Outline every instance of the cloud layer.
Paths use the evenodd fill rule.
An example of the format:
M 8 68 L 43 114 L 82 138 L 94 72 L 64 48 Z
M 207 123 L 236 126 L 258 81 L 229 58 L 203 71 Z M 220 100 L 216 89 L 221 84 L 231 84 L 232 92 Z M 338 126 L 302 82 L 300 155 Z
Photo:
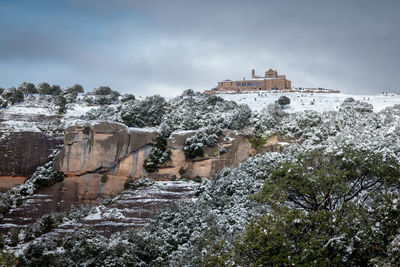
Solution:
M 80 82 L 88 90 L 101 85 L 108 85 L 115 89 L 140 95 L 175 95 L 187 88 L 202 90 L 214 87 L 219 80 L 248 78 L 253 67 L 259 73 L 272 67 L 291 79 L 293 86 L 334 88 L 349 93 L 379 93 L 383 91 L 400 91 L 400 53 L 398 48 L 400 43 L 400 17 L 397 13 L 400 6 L 399 1 L 333 1 L 321 0 L 241 1 L 237 0 L 225 1 L 186 1 L 168 0 L 130 1 L 126 0 L 44 1 L 1 1 L 0 6 L 0 86 L 7 87 L 26 81 L 39 82 L 46 81 L 66 86 Z

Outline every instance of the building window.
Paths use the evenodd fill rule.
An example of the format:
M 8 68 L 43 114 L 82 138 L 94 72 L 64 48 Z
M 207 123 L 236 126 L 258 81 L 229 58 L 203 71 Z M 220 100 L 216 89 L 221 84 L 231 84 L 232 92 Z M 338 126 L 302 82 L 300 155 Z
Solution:
M 259 82 L 258 85 L 261 86 L 262 86 L 262 82 Z
M 251 86 L 253 84 L 251 82 L 247 82 L 247 86 Z
M 244 82 L 243 81 L 242 86 L 246 86 L 246 83 Z
M 240 87 L 241 85 L 240 81 L 238 84 L 237 82 L 237 86 Z

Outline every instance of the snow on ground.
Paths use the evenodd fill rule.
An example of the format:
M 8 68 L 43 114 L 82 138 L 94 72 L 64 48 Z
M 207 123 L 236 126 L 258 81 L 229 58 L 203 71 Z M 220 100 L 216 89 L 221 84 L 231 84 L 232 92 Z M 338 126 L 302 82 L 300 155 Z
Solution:
M 345 94 L 315 93 L 291 93 L 253 92 L 254 93 L 232 94 L 217 94 L 226 100 L 231 100 L 236 102 L 239 104 L 247 104 L 252 110 L 259 111 L 278 100 L 280 96 L 285 95 L 289 97 L 291 101 L 290 105 L 284 109 L 290 113 L 308 110 L 314 110 L 319 112 L 328 111 L 338 111 L 340 105 L 345 99 L 349 97 L 372 104 L 376 113 L 385 108 L 396 104 L 400 104 L 400 95 L 396 94 L 384 95 L 353 95 Z
M 46 125 L 58 118 L 62 118 L 64 122 L 68 124 L 70 122 L 78 119 L 92 109 L 98 108 L 100 106 L 90 106 L 85 104 L 84 102 L 69 104 L 67 109 L 67 113 L 62 116 L 59 116 L 53 104 L 47 101 L 41 100 L 30 100 L 15 104 L 4 109 L 0 109 L 0 131 L 5 132 L 20 132 L 24 131 L 37 132 L 41 132 Z

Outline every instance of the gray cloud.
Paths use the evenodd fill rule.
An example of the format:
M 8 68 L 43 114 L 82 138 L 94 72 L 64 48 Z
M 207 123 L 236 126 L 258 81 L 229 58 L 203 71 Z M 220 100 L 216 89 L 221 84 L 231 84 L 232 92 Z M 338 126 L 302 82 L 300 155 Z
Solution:
M 186 88 L 201 90 L 213 87 L 219 81 L 227 78 L 238 79 L 249 76 L 250 69 L 255 68 L 260 73 L 271 67 L 288 76 L 293 85 L 332 88 L 339 89 L 348 93 L 378 93 L 384 90 L 400 90 L 399 64 L 400 18 L 396 13 L 400 5 L 397 1 L 331 1 L 295 0 L 273 1 L 137 1 L 80 1 L 72 0 L 64 7 L 53 6 L 50 18 L 30 24 L 22 25 L 14 21 L 0 21 L 1 25 L 7 25 L 7 29 L 1 29 L 0 44 L 0 80 L 3 86 L 14 85 L 25 80 L 38 81 L 46 80 L 66 86 L 77 82 L 91 88 L 106 84 L 123 91 L 144 95 L 159 93 L 165 95 L 174 95 Z

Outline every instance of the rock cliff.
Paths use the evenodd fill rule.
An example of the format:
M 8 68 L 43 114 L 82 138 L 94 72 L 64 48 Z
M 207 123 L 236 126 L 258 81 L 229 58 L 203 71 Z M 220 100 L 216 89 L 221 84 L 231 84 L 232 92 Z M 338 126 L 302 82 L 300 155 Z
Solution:
M 48 162 L 48 157 L 52 152 L 55 149 L 62 145 L 62 139 L 54 137 L 38 132 L 15 132 L 9 134 L 1 139 L 0 144 L 0 176 L 30 176 L 35 171 L 37 167 L 42 165 Z
M 69 176 L 93 173 L 105 173 L 110 175 L 136 178 L 143 177 L 149 177 L 161 179 L 185 178 L 208 177 L 226 167 L 233 168 L 250 156 L 254 155 L 256 152 L 279 151 L 281 148 L 276 137 L 272 138 L 269 142 L 258 151 L 254 151 L 247 137 L 230 131 L 225 131 L 223 135 L 219 137 L 218 145 L 214 147 L 207 147 L 204 152 L 204 157 L 192 159 L 187 159 L 183 150 L 185 141 L 189 137 L 195 134 L 195 131 L 181 131 L 172 133 L 166 144 L 171 151 L 171 160 L 152 173 L 147 173 L 143 166 L 144 161 L 149 155 L 157 133 L 152 130 L 129 128 L 121 124 L 108 122 L 101 122 L 91 127 L 74 126 L 67 129 L 64 140 L 64 147 L 56 163 L 56 167 L 65 174 Z

